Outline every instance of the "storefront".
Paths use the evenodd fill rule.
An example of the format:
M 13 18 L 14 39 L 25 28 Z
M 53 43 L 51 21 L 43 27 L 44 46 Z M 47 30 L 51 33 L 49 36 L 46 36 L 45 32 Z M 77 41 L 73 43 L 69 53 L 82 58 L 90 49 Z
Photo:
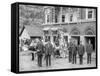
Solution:
M 93 46 L 93 50 L 95 50 L 95 44 L 96 46 L 95 41 L 95 36 L 85 36 L 85 42 L 86 44 L 89 43 L 90 40 L 90 42 Z
M 96 42 L 96 36 L 94 30 L 91 28 L 87 28 L 85 32 L 85 37 L 84 35 L 85 40 L 85 44 L 89 43 L 89 42 L 93 45 L 93 49 L 95 52 Z

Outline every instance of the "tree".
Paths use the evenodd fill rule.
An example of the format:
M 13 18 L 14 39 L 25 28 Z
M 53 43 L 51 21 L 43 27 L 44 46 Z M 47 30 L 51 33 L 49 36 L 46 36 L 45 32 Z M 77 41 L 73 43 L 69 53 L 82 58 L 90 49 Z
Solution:
M 36 24 L 34 25 L 39 25 L 43 23 L 44 21 L 44 13 L 43 6 L 29 5 L 20 5 L 19 8 L 19 15 L 22 19 L 20 21 L 20 26 L 25 25 L 23 26 L 29 25 Z

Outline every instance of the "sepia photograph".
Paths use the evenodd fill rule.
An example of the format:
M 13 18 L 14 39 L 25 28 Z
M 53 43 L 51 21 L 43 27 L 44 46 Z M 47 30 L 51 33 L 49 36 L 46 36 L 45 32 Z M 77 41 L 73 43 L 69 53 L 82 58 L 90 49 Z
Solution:
M 28 71 L 35 71 L 42 70 L 40 71 L 49 70 L 69 69 L 92 68 L 98 67 L 97 66 L 97 22 L 96 14 L 97 9 L 92 7 L 84 7 L 78 6 L 80 7 L 69 6 L 65 5 L 65 6 L 52 5 L 32 4 L 19 4 L 19 10 L 18 8 L 19 14 L 19 38 L 19 72 Z

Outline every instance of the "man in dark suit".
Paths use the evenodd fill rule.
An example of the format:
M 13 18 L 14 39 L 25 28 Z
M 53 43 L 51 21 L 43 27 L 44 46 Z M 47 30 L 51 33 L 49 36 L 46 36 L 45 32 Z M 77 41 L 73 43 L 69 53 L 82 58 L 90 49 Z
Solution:
M 53 51 L 53 47 L 50 41 L 48 41 L 48 42 L 45 46 L 45 52 L 46 62 L 46 66 L 51 66 L 51 55 Z
M 80 63 L 81 64 L 83 64 L 83 57 L 85 50 L 83 44 L 82 46 L 82 41 L 80 41 L 80 43 L 78 47 L 78 52 Z
M 38 66 L 41 67 L 42 67 L 42 60 L 44 48 L 42 41 L 39 41 L 37 44 L 37 50 L 38 62 Z
M 89 40 L 89 44 L 88 42 L 86 46 L 87 58 L 87 64 L 91 64 L 91 55 L 93 51 L 93 46 L 90 42 Z
M 73 61 L 72 60 L 72 44 L 73 44 L 71 40 L 71 38 L 69 44 L 68 42 L 68 46 L 69 56 L 69 62 Z
M 72 48 L 72 64 L 76 64 L 76 59 L 77 51 L 77 47 L 75 43 L 75 41 L 73 41 Z

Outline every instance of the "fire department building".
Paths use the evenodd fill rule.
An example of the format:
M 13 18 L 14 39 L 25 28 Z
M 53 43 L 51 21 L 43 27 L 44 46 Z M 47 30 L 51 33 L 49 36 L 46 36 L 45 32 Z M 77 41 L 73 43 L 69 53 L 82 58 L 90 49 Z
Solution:
M 44 41 L 49 40 L 54 43 L 57 39 L 59 39 L 58 41 L 60 42 L 62 40 L 60 39 L 59 38 L 63 38 L 66 42 L 69 42 L 70 40 L 70 38 L 74 38 L 77 42 L 77 44 L 81 44 L 80 43 L 81 40 L 83 45 L 84 43 L 84 45 L 90 41 L 92 43 L 93 47 L 94 51 L 95 50 L 96 42 L 96 10 L 92 8 L 81 8 L 65 7 L 58 7 L 46 6 L 45 8 L 44 6 L 45 16 L 45 24 L 44 22 L 42 26 L 44 34 L 43 39 L 46 40 Z

